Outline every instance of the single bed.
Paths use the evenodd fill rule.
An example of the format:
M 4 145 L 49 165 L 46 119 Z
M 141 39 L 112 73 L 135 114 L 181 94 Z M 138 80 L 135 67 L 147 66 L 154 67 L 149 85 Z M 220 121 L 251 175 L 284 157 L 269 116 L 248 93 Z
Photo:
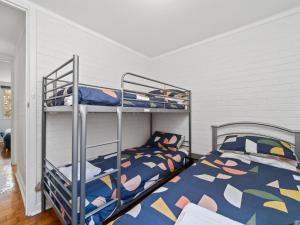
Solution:
M 125 149 L 122 153 L 122 174 L 121 179 L 122 183 L 121 192 L 121 200 L 125 205 L 135 199 L 139 194 L 147 189 L 160 180 L 165 178 L 178 169 L 182 168 L 184 165 L 185 157 L 187 156 L 185 151 L 180 151 L 164 150 L 161 148 L 145 147 Z M 116 175 L 110 175 L 88 182 L 86 185 L 86 213 L 87 215 L 94 210 L 100 207 L 105 203 L 109 202 L 116 199 Z M 56 181 L 58 178 L 71 192 L 71 186 L 66 183 L 62 176 L 54 171 L 50 171 L 55 177 L 48 173 L 47 180 L 51 179 L 52 182 L 48 182 L 48 186 L 46 186 L 46 190 L 58 208 L 62 209 L 61 212 L 67 223 L 70 223 L 68 216 L 66 214 L 70 215 L 71 211 L 70 207 L 65 203 L 63 209 L 57 202 L 56 198 L 59 198 L 59 202 L 65 202 L 60 198 L 65 198 L 69 201 L 70 197 Z M 116 154 L 110 154 L 101 156 L 89 161 L 92 165 L 101 169 L 101 173 L 97 174 L 106 173 L 116 168 Z M 114 212 L 116 205 L 114 201 L 112 204 L 86 220 L 88 225 L 92 221 L 98 225 Z M 58 194 L 54 197 L 49 191 L 50 186 L 54 193 Z M 63 196 L 59 195 L 57 192 L 60 192 Z M 50 185 L 55 184 L 55 187 Z M 69 165 L 63 167 L 68 167 Z
M 265 224 L 279 225 L 290 224 L 300 219 L 300 173 L 278 168 L 254 162 L 247 163 L 237 159 L 225 158 L 221 158 L 219 152 L 214 152 L 205 157 L 156 191 L 148 197 L 140 204 L 113 223 L 113 225 L 149 225 L 147 224 L 173 225 L 184 207 L 187 203 L 192 202 L 216 212 L 244 224 L 259 225 L 267 225 Z
M 291 145 L 284 141 L 277 142 L 265 135 L 256 139 L 256 154 L 251 154 L 247 151 L 242 153 L 237 148 L 231 151 L 224 151 L 220 149 L 202 157 L 199 161 L 150 195 L 146 199 L 124 215 L 109 224 L 112 225 L 146 225 L 151 224 L 170 225 L 174 224 L 186 205 L 193 203 L 225 217 L 229 218 L 242 224 L 253 225 L 283 225 L 294 224 L 294 221 L 300 220 L 300 171 L 297 167 L 297 161 L 291 161 L 282 156 L 289 156 L 288 151 L 284 152 L 279 149 L 291 150 Z M 253 136 L 240 139 L 233 138 L 228 136 L 224 141 L 223 145 L 233 147 L 233 143 L 238 144 L 240 148 L 241 140 L 254 140 Z M 252 123 L 246 122 L 241 124 L 265 126 L 271 127 L 276 130 L 280 127 L 258 123 Z M 217 137 L 222 136 L 217 134 L 215 126 L 213 132 L 213 145 L 217 146 Z M 296 135 L 295 142 L 298 143 L 300 133 L 285 129 L 284 132 L 290 132 Z M 253 144 L 252 146 L 248 143 L 246 151 L 250 149 L 254 153 Z M 271 155 L 266 155 L 266 145 L 269 147 Z M 194 216 L 199 219 L 206 217 L 206 214 Z M 264 154 L 258 153 L 260 149 L 265 151 Z M 296 147 L 296 151 L 300 150 Z

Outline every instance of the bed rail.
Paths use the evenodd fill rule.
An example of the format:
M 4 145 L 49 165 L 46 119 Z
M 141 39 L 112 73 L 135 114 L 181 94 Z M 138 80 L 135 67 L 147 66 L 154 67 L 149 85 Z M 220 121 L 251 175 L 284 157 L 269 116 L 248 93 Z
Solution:
M 230 135 L 255 135 L 268 138 L 273 138 L 278 139 L 278 136 L 272 135 L 267 135 L 263 133 L 255 132 L 224 132 L 220 134 L 219 131 L 222 129 L 235 127 L 239 128 L 247 126 L 252 128 L 255 127 L 259 127 L 268 130 L 275 130 L 280 132 L 283 133 L 294 136 L 294 142 L 282 138 L 280 139 L 294 146 L 295 148 L 295 153 L 297 157 L 298 161 L 298 167 L 300 164 L 300 131 L 298 130 L 294 130 L 280 126 L 272 124 L 259 122 L 243 121 L 241 122 L 233 122 L 220 125 L 216 126 L 212 126 L 212 146 L 213 150 L 217 150 L 219 145 L 218 140 L 219 138 L 224 137 Z
M 185 107 L 188 112 L 188 140 L 184 142 L 185 147 L 188 147 L 189 155 L 190 157 L 192 150 L 192 107 L 191 109 L 192 97 L 191 90 L 186 89 L 175 85 L 160 81 L 137 74 L 128 72 L 123 74 L 121 78 L 121 84 L 122 98 L 121 105 L 124 106 L 124 101 L 129 100 L 124 97 L 124 92 L 131 92 L 131 90 L 126 86 L 130 85 L 138 89 L 144 90 L 145 87 L 149 89 L 147 92 L 143 91 L 135 91 L 135 93 L 139 93 L 143 94 L 147 96 L 160 97 L 164 98 L 168 97 L 167 94 L 163 94 L 159 94 L 149 93 L 149 91 L 157 90 L 161 90 L 162 93 L 166 93 L 170 88 L 174 88 L 176 91 L 180 91 L 184 93 L 184 97 L 179 97 L 173 96 L 172 99 L 177 99 L 184 102 Z M 150 134 L 152 134 L 152 122 L 153 118 L 151 112 L 150 119 Z M 150 105 L 152 103 L 158 103 L 155 101 L 150 101 Z M 148 82 L 151 82 L 151 84 L 144 84 Z M 166 103 L 164 103 L 164 108 L 166 108 Z
M 140 75 L 128 72 L 123 74 L 121 78 L 121 89 L 122 93 L 136 93 L 152 97 L 170 98 L 171 99 L 175 101 L 180 101 L 184 105 L 186 110 L 190 111 L 191 96 L 191 92 L 190 90 L 173 85 Z M 171 88 L 175 90 L 176 91 L 184 92 L 185 96 L 181 97 L 171 96 L 173 97 L 171 97 L 166 94 L 165 93 Z M 163 94 L 150 93 L 148 92 L 153 91 L 155 90 L 161 90 Z M 154 100 L 149 99 L 150 104 L 152 104 L 161 103 L 161 102 Z M 122 101 L 121 103 L 123 107 L 124 105 L 124 101 L 129 100 L 122 95 Z M 137 89 L 138 90 L 133 90 L 127 87 L 129 85 Z M 167 102 L 164 102 L 164 107 L 162 108 L 167 108 Z M 143 91 L 141 90 L 145 90 L 145 88 L 149 90 L 147 91 Z
M 124 93 L 142 94 L 146 96 L 161 97 L 168 97 L 164 94 L 159 94 L 145 92 L 146 87 L 150 90 L 163 90 L 163 93 L 170 87 L 185 94 L 179 97 L 173 96 L 172 99 L 182 102 L 185 108 L 184 112 L 188 112 L 189 120 L 189 140 L 185 141 L 185 146 L 187 146 L 190 154 L 192 146 L 191 129 L 191 92 L 189 90 L 132 73 L 125 73 L 121 78 L 121 90 L 108 88 L 115 91 L 120 91 L 121 95 L 121 104 L 113 107 L 117 110 L 103 112 L 115 112 L 117 116 L 117 139 L 92 145 L 87 145 L 87 115 L 89 111 L 94 112 L 102 112 L 102 108 L 113 108 L 106 106 L 93 106 L 93 109 L 87 105 L 79 104 L 79 87 L 82 86 L 94 88 L 107 88 L 102 86 L 79 83 L 79 57 L 75 54 L 73 57 L 44 77 L 42 83 L 42 178 L 41 182 L 42 190 L 42 211 L 46 210 L 46 197 L 52 204 L 54 209 L 64 224 L 68 222 L 61 215 L 60 209 L 55 205 L 55 201 L 62 209 L 65 205 L 70 208 L 66 216 L 72 225 L 84 225 L 86 219 L 93 215 L 104 208 L 112 204 L 117 204 L 116 213 L 121 207 L 121 162 L 122 140 L 122 112 L 127 108 L 127 112 L 135 112 L 135 110 L 129 110 L 130 107 L 124 107 L 124 101 L 128 100 L 124 97 Z M 57 112 L 70 112 L 72 115 L 72 181 L 65 177 L 55 165 L 47 159 L 46 148 L 46 136 L 47 112 L 51 112 L 50 108 L 56 108 L 61 106 L 62 110 L 57 110 Z M 102 177 L 117 173 L 116 199 L 108 202 L 101 207 L 85 214 L 86 184 Z M 107 173 L 100 174 L 92 179 L 86 179 L 86 152 L 90 149 L 105 146 L 117 143 L 117 167 L 113 170 Z M 150 134 L 152 134 L 152 112 L 177 112 L 168 109 L 165 102 L 163 110 L 153 110 L 144 109 L 136 112 L 150 112 Z M 64 101 L 64 97 L 72 97 L 72 105 L 66 109 L 58 101 Z M 62 190 L 69 196 L 71 202 L 59 191 Z M 78 169 L 80 172 L 79 186 L 77 182 Z M 150 100 L 150 104 L 161 103 L 154 100 Z M 134 89 L 127 89 L 127 85 L 131 85 Z M 92 111 L 97 107 L 101 109 Z M 60 190 L 54 185 L 58 184 Z M 56 194 L 53 200 L 51 196 Z M 80 166 L 77 165 L 80 160 Z M 68 189 L 71 185 L 71 190 Z M 45 190 L 48 189 L 49 193 Z M 80 197 L 78 202 L 78 196 Z

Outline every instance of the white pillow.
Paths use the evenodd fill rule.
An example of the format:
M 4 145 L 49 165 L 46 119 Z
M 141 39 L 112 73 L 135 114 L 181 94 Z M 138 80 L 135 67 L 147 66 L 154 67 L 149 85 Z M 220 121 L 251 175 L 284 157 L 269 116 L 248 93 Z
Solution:
M 177 148 L 179 149 L 183 143 L 185 139 L 185 136 L 183 135 L 181 135 L 181 139 L 178 141 Z
M 251 161 L 267 165 L 275 167 L 289 170 L 293 171 L 297 171 L 297 162 L 293 160 L 282 160 L 275 156 L 266 155 L 262 154 L 252 155 L 245 154 L 234 152 L 227 151 L 220 155 L 221 158 L 232 158 L 240 160 L 246 163 L 250 164 Z

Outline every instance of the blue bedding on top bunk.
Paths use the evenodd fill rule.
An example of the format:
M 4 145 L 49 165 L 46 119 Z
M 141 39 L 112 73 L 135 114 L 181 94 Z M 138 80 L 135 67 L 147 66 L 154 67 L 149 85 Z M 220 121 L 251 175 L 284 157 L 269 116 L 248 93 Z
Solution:
M 151 225 L 155 224 L 166 225 L 173 225 L 181 212 L 183 207 L 189 202 L 193 202 L 232 219 L 248 225 L 282 225 L 293 224 L 294 221 L 300 219 L 300 173 L 274 167 L 254 162 L 247 164 L 237 159 L 221 158 L 219 152 L 214 152 L 199 161 L 153 193 L 131 211 L 122 216 L 110 225 Z
M 119 106 L 121 103 L 121 90 L 116 90 L 101 88 L 95 88 L 80 86 L 79 89 L 78 96 L 79 100 L 79 104 L 93 105 L 106 106 Z M 163 98 L 159 97 L 151 96 L 149 100 L 138 99 L 137 94 L 129 93 L 124 91 L 124 106 L 129 107 L 152 108 L 156 108 L 179 109 L 185 109 L 185 105 L 171 100 L 167 100 Z M 47 102 L 47 106 L 58 106 L 65 105 L 65 97 L 61 97 Z M 72 94 L 72 87 L 70 87 L 65 90 L 59 90 L 55 96 L 61 96 L 65 94 Z
M 186 154 L 180 151 L 163 150 L 160 148 L 153 148 L 142 147 L 138 148 L 132 148 L 122 151 L 122 177 L 121 198 L 124 203 L 128 203 L 153 184 L 163 178 L 165 178 L 173 171 L 183 166 Z M 116 198 L 116 179 L 117 174 L 116 174 L 106 176 L 100 179 L 97 179 L 86 184 L 86 213 L 90 212 L 98 207 L 101 207 L 104 203 Z M 110 155 L 101 156 L 89 162 L 95 166 L 101 168 L 102 173 L 110 170 L 116 168 L 116 154 L 108 154 Z M 97 213 L 87 220 L 87 224 L 99 224 L 111 214 L 115 210 L 115 205 L 111 205 Z M 69 224 L 70 221 L 53 196 L 52 199 L 61 211 L 63 216 Z M 65 198 L 70 199 L 65 191 L 57 184 L 55 185 L 63 194 Z M 64 208 L 71 214 L 69 207 L 64 203 Z M 58 194 L 56 195 L 62 203 L 63 201 Z M 63 182 L 57 174 L 56 176 Z M 52 182 L 56 183 L 52 177 Z M 71 190 L 71 186 L 67 187 Z

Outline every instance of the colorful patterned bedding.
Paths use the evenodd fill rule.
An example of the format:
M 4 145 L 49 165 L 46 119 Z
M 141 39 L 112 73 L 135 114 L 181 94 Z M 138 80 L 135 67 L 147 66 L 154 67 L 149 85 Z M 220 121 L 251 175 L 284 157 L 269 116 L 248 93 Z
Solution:
M 94 88 L 81 86 L 79 89 L 79 95 L 78 93 L 79 100 L 79 104 L 95 105 L 106 106 L 119 106 L 121 103 L 121 91 L 117 90 L 108 89 L 102 88 Z M 124 106 L 129 107 L 152 108 L 182 109 L 185 109 L 186 107 L 183 101 L 181 103 L 175 99 L 169 98 L 164 98 L 152 96 L 141 96 L 136 94 L 125 92 L 124 95 Z M 46 105 L 51 106 L 72 105 L 72 95 L 67 97 L 63 97 L 48 101 Z M 72 87 L 68 88 L 57 92 L 56 96 L 60 96 L 72 93 Z
M 121 192 L 121 198 L 124 204 L 128 203 L 136 197 L 142 192 L 161 179 L 166 177 L 175 170 L 183 166 L 186 154 L 180 151 L 163 150 L 159 148 L 133 148 L 122 151 L 122 174 L 121 179 L 122 183 Z M 90 212 L 98 207 L 101 207 L 104 203 L 116 198 L 116 173 L 90 182 L 86 186 L 86 213 Z M 102 173 L 110 170 L 116 168 L 116 154 L 108 154 L 110 155 L 101 156 L 88 162 L 95 166 L 101 168 Z M 115 204 L 105 208 L 87 220 L 87 224 L 99 224 L 113 212 L 115 208 Z M 70 199 L 65 191 L 51 178 L 52 182 L 56 183 L 56 186 L 66 199 Z M 62 214 L 69 224 L 69 220 L 53 196 L 53 200 L 62 211 Z M 71 214 L 70 208 L 64 203 L 64 208 Z M 57 196 L 62 203 L 63 201 L 58 193 Z M 59 175 L 55 175 L 61 180 Z M 71 190 L 70 185 L 67 189 Z
M 219 152 L 215 152 L 201 159 L 201 160 L 147 197 L 143 202 L 109 225 L 150 225 L 154 224 L 167 225 L 173 225 L 184 207 L 190 202 L 197 204 L 210 210 L 247 225 L 286 225 L 300 219 L 300 172 L 294 172 L 254 162 L 243 162 L 237 159 L 221 158 Z

